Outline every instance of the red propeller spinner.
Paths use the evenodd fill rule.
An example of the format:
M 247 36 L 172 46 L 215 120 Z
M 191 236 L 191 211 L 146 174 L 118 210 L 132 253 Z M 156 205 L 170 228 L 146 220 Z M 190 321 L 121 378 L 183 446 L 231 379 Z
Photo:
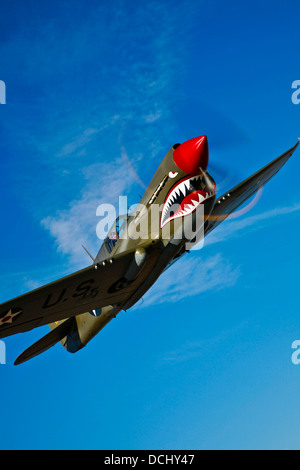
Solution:
M 186 173 L 193 175 L 199 174 L 200 170 L 206 171 L 208 164 L 209 154 L 207 137 L 205 135 L 203 136 L 197 137 L 189 140 L 183 143 L 176 148 L 173 153 L 173 158 L 176 166 Z

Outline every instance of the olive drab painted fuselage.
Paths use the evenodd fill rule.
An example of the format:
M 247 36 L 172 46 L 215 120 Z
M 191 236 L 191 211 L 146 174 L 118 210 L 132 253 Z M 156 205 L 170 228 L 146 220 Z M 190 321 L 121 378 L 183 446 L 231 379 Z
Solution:
M 28 331 L 42 325 L 49 324 L 51 331 L 27 349 L 16 359 L 15 364 L 20 364 L 40 354 L 59 342 L 70 352 L 76 352 L 86 345 L 91 339 L 121 311 L 126 311 L 138 302 L 141 298 L 158 279 L 164 270 L 169 267 L 193 247 L 201 246 L 200 242 L 232 213 L 253 195 L 275 175 L 289 159 L 298 146 L 299 141 L 290 149 L 245 180 L 216 199 L 216 184 L 207 171 L 209 155 L 207 137 L 200 136 L 172 147 L 159 166 L 139 203 L 133 213 L 119 216 L 106 236 L 98 254 L 93 260 L 93 264 L 84 269 L 1 304 L 0 309 L 0 339 L 10 335 Z

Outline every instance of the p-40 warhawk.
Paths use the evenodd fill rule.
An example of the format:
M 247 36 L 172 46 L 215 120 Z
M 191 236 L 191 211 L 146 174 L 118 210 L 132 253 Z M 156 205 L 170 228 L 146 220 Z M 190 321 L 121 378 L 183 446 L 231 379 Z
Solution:
M 216 184 L 207 171 L 209 154 L 207 136 L 201 136 L 173 146 L 162 161 L 145 192 L 138 207 L 142 208 L 129 215 L 117 218 L 91 266 L 4 303 L 0 305 L 0 338 L 27 331 L 42 325 L 49 324 L 51 331 L 21 354 L 15 361 L 16 366 L 34 357 L 60 342 L 67 351 L 74 353 L 82 348 L 108 323 L 122 310 L 126 311 L 138 302 L 159 277 L 162 272 L 186 253 L 191 237 L 197 241 L 206 236 L 274 176 L 288 160 L 298 146 L 299 141 L 289 150 L 247 179 L 217 198 L 216 193 Z M 143 237 L 123 236 L 127 227 L 137 228 L 137 225 L 147 227 L 148 235 Z M 196 227 L 196 231 L 182 230 L 182 227 Z M 157 223 L 153 223 L 153 213 Z

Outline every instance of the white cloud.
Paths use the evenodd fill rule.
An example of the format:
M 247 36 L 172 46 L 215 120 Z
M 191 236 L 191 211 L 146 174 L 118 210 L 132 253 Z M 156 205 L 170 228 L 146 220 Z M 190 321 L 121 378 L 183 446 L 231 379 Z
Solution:
M 177 363 L 192 360 L 192 359 L 201 357 L 201 355 L 206 354 L 213 349 L 215 349 L 218 344 L 227 340 L 238 333 L 244 328 L 248 321 L 244 321 L 231 329 L 223 331 L 217 335 L 207 339 L 203 339 L 198 341 L 189 341 L 184 343 L 177 349 L 169 352 L 162 358 L 163 362 L 172 363 Z
M 138 308 L 145 307 L 155 304 L 176 302 L 189 297 L 201 294 L 208 291 L 217 290 L 227 287 L 232 287 L 237 282 L 240 271 L 239 267 L 235 267 L 219 253 L 211 257 L 203 258 L 200 253 L 191 253 L 187 255 L 170 268 L 161 276 L 159 281 L 143 296 L 143 301 L 138 304 Z
M 65 210 L 59 211 L 54 215 L 42 219 L 41 223 L 50 233 L 55 240 L 58 251 L 68 256 L 72 265 L 78 268 L 88 265 L 88 259 L 86 254 L 82 248 L 81 244 L 85 245 L 95 256 L 102 242 L 96 237 L 96 226 L 99 220 L 96 216 L 96 210 L 99 205 L 103 203 L 107 203 L 114 204 L 118 213 L 118 196 L 127 193 L 132 183 L 131 176 L 120 160 L 117 160 L 110 164 L 95 164 L 85 169 L 86 184 L 83 191 L 80 199 L 72 201 L 69 208 Z
M 192 252 L 182 259 L 163 274 L 160 279 L 145 295 L 142 301 L 138 304 L 136 308 L 147 307 L 154 304 L 176 302 L 185 298 L 211 291 L 234 286 L 239 278 L 240 272 L 240 268 L 233 265 L 219 253 L 212 257 L 204 258 L 201 256 L 202 252 Z M 240 220 L 233 219 L 233 220 L 228 219 L 212 233 L 207 238 L 204 246 L 211 245 L 229 240 L 240 235 L 246 229 L 256 230 L 262 227 L 268 221 L 274 221 L 276 218 L 291 214 L 300 210 L 300 204 L 296 202 L 293 206 L 276 208 L 266 212 L 244 218 Z
M 240 219 L 230 218 L 226 219 L 215 231 L 208 235 L 205 241 L 206 246 L 229 240 L 240 235 L 245 230 L 255 230 L 259 229 L 263 226 L 265 226 L 268 221 L 274 222 L 274 220 L 294 213 L 300 211 L 300 203 L 295 203 L 293 206 L 278 207 L 262 213 L 246 217 Z
M 174 86 L 174 77 L 178 80 L 180 70 L 174 75 L 174 67 L 178 61 L 178 51 L 172 48 L 172 39 L 181 9 L 170 9 L 157 1 L 136 8 L 133 17 L 122 15 L 122 9 L 111 13 L 112 24 L 99 26 L 93 15 L 89 18 L 88 38 L 95 25 L 101 32 L 100 54 L 94 42 L 87 55 L 75 54 L 78 64 L 85 67 L 88 60 L 102 65 L 94 68 L 103 78 L 101 84 L 92 81 L 92 88 L 83 87 L 82 93 L 73 100 L 68 99 L 64 106 L 52 107 L 48 110 L 47 125 L 39 131 L 37 126 L 36 137 L 29 142 L 35 149 L 39 156 L 43 155 L 43 164 L 49 168 L 47 182 L 51 181 L 50 196 L 56 194 L 56 200 L 42 204 L 48 208 L 49 215 L 41 219 L 41 224 L 53 237 L 58 251 L 68 257 L 73 266 L 85 266 L 88 260 L 80 244 L 84 244 L 94 254 L 101 242 L 96 238 L 96 209 L 100 203 L 116 204 L 118 195 L 127 195 L 130 200 L 130 191 L 137 186 L 137 194 L 130 203 L 138 203 L 138 194 L 143 192 L 159 161 L 152 163 L 159 153 L 161 159 L 174 142 L 169 140 L 173 121 L 169 119 L 174 95 L 168 91 Z M 71 34 L 66 36 L 64 48 L 68 49 L 72 37 L 72 50 L 83 50 L 80 40 L 84 34 L 82 29 L 73 38 Z M 157 15 L 165 23 L 162 29 L 154 19 Z M 61 210 L 57 204 L 60 193 L 64 198 Z M 35 52 L 36 57 L 43 57 L 42 47 Z M 62 175 L 69 184 L 68 191 L 63 187 L 64 181 Z M 74 65 L 74 56 L 65 71 Z M 74 194 L 74 186 L 78 181 L 78 192 Z M 72 195 L 66 205 L 66 194 Z M 141 28 L 136 26 L 144 23 L 141 39 Z M 105 47 L 106 36 L 111 38 Z M 143 20 L 147 17 L 151 18 L 151 22 Z M 120 30 L 120 18 L 122 18 L 122 27 Z M 45 63 L 51 62 L 48 57 Z

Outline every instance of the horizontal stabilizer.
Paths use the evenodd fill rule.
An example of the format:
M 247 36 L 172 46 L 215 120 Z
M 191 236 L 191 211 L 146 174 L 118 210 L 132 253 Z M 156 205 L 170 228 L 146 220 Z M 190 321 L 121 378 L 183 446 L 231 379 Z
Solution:
M 50 332 L 28 348 L 17 358 L 14 364 L 17 365 L 21 364 L 44 352 L 53 346 L 64 338 L 70 331 L 74 318 L 72 317 L 62 323 L 57 327 Z

